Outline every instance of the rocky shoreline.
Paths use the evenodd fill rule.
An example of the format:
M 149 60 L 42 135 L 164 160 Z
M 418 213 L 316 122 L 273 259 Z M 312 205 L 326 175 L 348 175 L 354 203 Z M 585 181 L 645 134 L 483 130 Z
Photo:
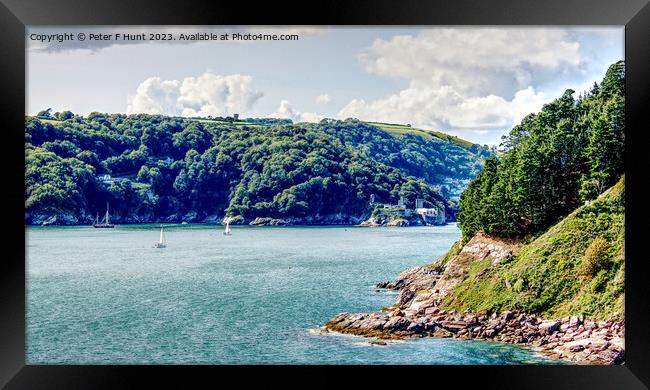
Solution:
M 625 320 L 594 321 L 582 315 L 572 316 L 556 319 L 547 319 L 534 314 L 507 310 L 499 313 L 444 310 L 443 300 L 467 273 L 472 261 L 490 257 L 495 265 L 513 255 L 518 249 L 518 244 L 494 240 L 478 234 L 449 259 L 427 266 L 412 268 L 401 273 L 394 282 L 379 282 L 376 287 L 400 291 L 397 300 L 393 306 L 374 313 L 340 313 L 324 325 L 323 330 L 375 338 L 381 340 L 401 339 L 417 337 L 451 337 L 461 339 L 489 340 L 499 342 L 517 344 L 531 348 L 543 355 L 580 364 L 625 364 Z
M 155 216 L 151 214 L 141 215 L 133 215 L 125 217 L 117 215 L 111 215 L 111 222 L 117 224 L 169 223 L 220 223 L 224 224 L 229 220 L 231 225 L 274 226 L 313 225 L 358 225 L 364 221 L 365 216 L 359 216 L 339 214 L 306 216 L 298 218 L 294 217 L 281 218 L 259 217 L 251 219 L 245 219 L 240 216 L 228 217 L 212 214 L 190 212 L 184 214 L 180 213 L 163 216 Z M 64 226 L 89 225 L 94 222 L 96 216 L 86 215 L 77 215 L 70 213 L 38 214 L 32 215 L 25 213 L 25 221 L 27 225 L 44 226 Z
M 438 213 L 432 216 L 417 214 L 419 213 L 412 213 L 408 215 L 396 214 L 384 212 L 373 212 L 369 218 L 360 223 L 360 226 L 377 227 L 396 227 L 419 226 L 427 226 L 444 225 L 448 222 L 453 222 L 454 218 L 445 214 L 444 209 L 439 209 Z
M 578 316 L 568 317 L 556 320 L 545 320 L 533 314 L 519 313 L 508 311 L 499 314 L 447 312 L 436 308 L 424 306 L 422 312 L 409 316 L 399 309 L 389 313 L 349 314 L 341 313 L 326 323 L 324 330 L 367 337 L 372 337 L 382 340 L 402 339 L 416 337 L 451 337 L 461 339 L 489 340 L 506 343 L 518 344 L 530 347 L 548 357 L 562 359 L 582 364 L 622 364 L 625 360 L 624 337 L 624 321 L 607 321 L 595 322 Z
M 298 218 L 294 217 L 281 218 L 259 217 L 252 219 L 245 219 L 240 216 L 228 217 L 191 212 L 184 214 L 174 214 L 166 216 L 136 215 L 125 217 L 115 215 L 111 217 L 111 222 L 118 224 L 174 223 L 220 223 L 225 224 L 228 220 L 231 225 L 274 226 L 328 225 L 341 225 L 375 227 L 383 226 L 392 227 L 421 226 L 442 225 L 447 222 L 433 223 L 414 218 L 408 221 L 403 219 L 381 221 L 372 219 L 365 219 L 365 216 L 357 216 L 340 214 L 307 216 Z M 95 217 L 90 215 L 77 216 L 69 213 L 50 214 L 26 215 L 25 220 L 27 225 L 42 226 L 65 226 L 88 225 L 93 223 Z

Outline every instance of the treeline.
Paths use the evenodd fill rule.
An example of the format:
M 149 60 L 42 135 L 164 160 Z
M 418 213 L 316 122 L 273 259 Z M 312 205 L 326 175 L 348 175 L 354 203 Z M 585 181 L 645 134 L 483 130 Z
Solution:
M 344 121 L 324 120 L 317 124 L 294 124 L 279 122 L 259 122 L 252 126 L 214 121 L 202 121 L 156 115 L 133 115 L 92 113 L 86 117 L 65 114 L 67 119 L 58 122 L 27 116 L 25 126 L 26 148 L 26 218 L 28 223 L 40 223 L 46 216 L 66 214 L 74 223 L 87 223 L 109 203 L 114 216 L 125 221 L 150 221 L 193 213 L 199 218 L 211 215 L 241 216 L 245 221 L 260 217 L 283 218 L 338 214 L 360 216 L 369 213 L 369 199 L 373 194 L 378 202 L 396 202 L 402 195 L 411 203 L 422 197 L 426 205 L 445 208 L 452 216 L 456 207 L 431 185 L 443 177 L 470 178 L 477 173 L 484 155 L 442 140 L 425 140 L 414 137 L 395 138 L 376 127 L 353 119 Z
M 624 170 L 625 96 L 625 70 L 623 60 L 610 66 L 601 84 L 595 83 L 592 90 L 574 99 L 574 91 L 569 89 L 558 99 L 544 106 L 541 112 L 529 115 L 504 138 L 500 155 L 488 158 L 482 171 L 461 196 L 458 218 L 465 240 L 480 231 L 499 237 L 522 237 L 535 234 L 544 230 L 585 202 L 593 199 L 618 181 Z

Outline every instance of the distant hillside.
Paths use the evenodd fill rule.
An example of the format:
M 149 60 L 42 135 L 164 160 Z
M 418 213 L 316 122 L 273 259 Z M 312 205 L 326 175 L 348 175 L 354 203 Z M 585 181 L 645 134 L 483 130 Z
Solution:
M 488 147 L 468 143 L 469 147 L 459 144 L 460 139 L 450 136 L 436 136 L 434 132 L 429 132 L 404 126 L 405 131 L 398 135 L 374 124 L 358 121 L 332 121 L 324 120 L 317 126 L 367 157 L 401 170 L 432 185 L 441 187 L 446 196 L 459 195 L 465 189 L 467 184 L 480 172 L 484 160 L 494 154 Z
M 353 120 L 341 121 L 326 119 L 319 124 L 303 123 L 295 124 L 303 127 L 318 128 L 326 130 L 343 142 L 362 152 L 368 157 L 403 170 L 409 174 L 422 179 L 433 185 L 443 185 L 459 195 L 466 188 L 466 183 L 456 183 L 450 179 L 466 180 L 475 177 L 482 168 L 482 160 L 495 154 L 491 148 L 473 143 L 448 134 L 431 130 L 425 130 L 404 125 Z M 258 128 L 274 124 L 293 125 L 291 119 L 251 118 L 233 122 L 223 118 L 190 118 L 190 120 L 211 124 Z M 371 127 L 378 127 L 382 132 L 375 131 Z
M 426 206 L 444 209 L 452 218 L 456 210 L 449 197 L 459 192 L 478 172 L 489 151 L 480 148 L 470 149 L 437 137 L 429 139 L 411 135 L 396 138 L 375 126 L 356 120 L 324 120 L 316 124 L 304 123 L 294 124 L 286 120 L 248 118 L 240 121 L 229 118 L 183 118 L 154 115 L 92 114 L 82 118 L 66 111 L 64 120 L 48 117 L 27 117 L 25 126 L 26 148 L 26 219 L 28 223 L 46 223 L 65 224 L 89 223 L 97 213 L 102 214 L 109 202 L 115 222 L 190 221 L 214 220 L 229 216 L 236 222 L 247 223 L 257 218 L 281 218 L 296 223 L 358 223 L 369 215 L 371 194 L 377 202 L 394 203 L 403 196 L 411 207 L 417 198 L 424 198 Z

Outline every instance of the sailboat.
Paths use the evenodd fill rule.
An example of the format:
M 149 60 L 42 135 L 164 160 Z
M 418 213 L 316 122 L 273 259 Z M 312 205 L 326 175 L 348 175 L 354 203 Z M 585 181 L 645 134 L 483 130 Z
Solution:
M 227 221 L 225 231 L 224 230 L 223 235 L 231 235 L 231 230 L 229 226 L 229 221 Z
M 164 228 L 162 224 L 161 226 L 159 242 L 154 244 L 154 248 L 166 248 L 166 241 L 164 233 Z
M 96 228 L 114 228 L 114 224 L 111 224 L 110 221 L 109 207 L 109 203 L 107 201 L 107 208 L 106 213 L 102 221 L 100 223 L 99 219 L 97 214 L 97 216 L 95 222 L 93 226 Z

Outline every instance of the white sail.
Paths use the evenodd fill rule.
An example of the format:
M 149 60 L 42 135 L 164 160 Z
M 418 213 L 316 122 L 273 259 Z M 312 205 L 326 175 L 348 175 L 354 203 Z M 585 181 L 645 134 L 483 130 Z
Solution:
M 109 203 L 107 201 L 107 207 L 106 212 L 103 218 L 100 223 L 98 216 L 98 212 L 95 220 L 94 227 L 99 228 L 112 228 L 115 226 L 110 223 L 110 220 Z
M 154 245 L 155 248 L 166 248 L 166 242 L 164 232 L 164 227 L 165 226 L 161 225 L 160 235 L 159 242 L 155 244 Z
M 104 222 L 105 224 L 109 224 L 110 219 L 109 214 L 109 204 L 107 201 L 107 210 L 105 215 Z
M 231 235 L 231 230 L 229 226 L 229 221 L 227 221 L 225 231 L 222 233 L 225 235 Z

